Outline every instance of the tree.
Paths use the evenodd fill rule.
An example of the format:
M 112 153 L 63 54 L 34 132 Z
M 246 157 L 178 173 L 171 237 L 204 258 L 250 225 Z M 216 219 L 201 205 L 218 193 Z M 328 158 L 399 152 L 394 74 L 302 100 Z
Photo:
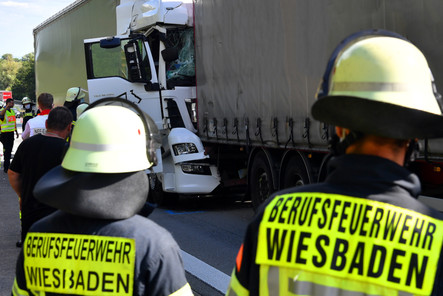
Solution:
M 17 59 L 13 58 L 12 54 L 5 54 L 1 57 L 0 62 L 0 89 L 7 90 L 11 90 L 11 88 L 16 77 L 16 75 L 18 71 L 21 66 L 21 62 Z
M 14 98 L 19 99 L 24 97 L 28 97 L 35 102 L 36 97 L 35 96 L 35 64 L 34 53 L 30 53 L 26 55 L 21 59 L 21 66 L 17 73 L 11 89 L 13 94 Z

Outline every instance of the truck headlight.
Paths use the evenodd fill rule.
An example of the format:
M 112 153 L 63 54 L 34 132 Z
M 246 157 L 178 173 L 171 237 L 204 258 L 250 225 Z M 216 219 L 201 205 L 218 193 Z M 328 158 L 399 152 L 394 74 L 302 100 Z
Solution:
M 211 175 L 211 171 L 209 166 L 204 164 L 182 163 L 181 166 L 183 172 L 189 174 L 207 175 Z
M 197 153 L 198 153 L 198 150 L 194 143 L 179 143 L 181 144 L 177 144 L 173 145 L 174 154 L 177 156 L 182 155 Z

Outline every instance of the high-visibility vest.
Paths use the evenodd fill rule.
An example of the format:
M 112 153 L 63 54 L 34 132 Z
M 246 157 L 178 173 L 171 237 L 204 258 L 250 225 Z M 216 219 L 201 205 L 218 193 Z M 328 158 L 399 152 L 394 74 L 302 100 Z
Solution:
M 14 132 L 16 129 L 16 118 L 15 113 L 12 109 L 6 111 L 4 115 L 4 119 L 5 120 L 1 121 L 1 131 L 4 132 Z
M 255 262 L 259 267 L 259 295 L 269 296 L 276 295 L 393 295 L 398 296 L 431 295 L 438 268 L 438 261 L 443 243 L 443 221 L 412 210 L 373 200 L 329 193 L 290 193 L 276 197 L 267 205 L 259 226 Z M 240 282 L 234 270 L 227 296 L 249 296 L 249 292 Z M 245 254 L 242 247 L 236 260 L 239 267 Z
M 30 112 L 25 112 L 23 115 L 23 117 L 34 117 L 34 112 L 32 111 L 28 111 Z

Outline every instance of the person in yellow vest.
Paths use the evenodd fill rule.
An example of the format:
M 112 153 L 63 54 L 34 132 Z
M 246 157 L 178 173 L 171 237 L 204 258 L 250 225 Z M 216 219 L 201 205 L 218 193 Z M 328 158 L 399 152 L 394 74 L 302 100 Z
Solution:
M 372 30 L 357 33 L 344 40 L 334 52 L 327 66 L 324 77 L 311 111 L 316 120 L 335 126 L 336 134 L 333 143 L 335 157 L 329 161 L 329 174 L 323 183 L 285 189 L 274 194 L 260 207 L 255 217 L 248 227 L 236 261 L 227 295 L 231 296 L 278 295 L 443 295 L 442 245 L 443 239 L 443 214 L 417 200 L 420 190 L 420 183 L 417 176 L 404 168 L 416 146 L 416 139 L 443 137 L 443 113 L 430 70 L 424 55 L 412 43 L 396 33 L 380 30 Z
M 27 121 L 32 118 L 36 116 L 35 111 L 33 108 L 34 103 L 32 102 L 30 98 L 26 97 L 25 96 L 22 100 L 23 112 L 23 117 L 22 115 L 23 120 L 22 125 L 22 132 L 24 132 Z
M 1 129 L 0 140 L 3 145 L 4 157 L 4 164 L 3 169 L 6 174 L 10 164 L 11 155 L 14 143 L 14 131 L 16 134 L 17 139 L 19 136 L 17 129 L 16 122 L 16 116 L 15 112 L 12 108 L 14 107 L 14 102 L 11 98 L 6 100 L 6 104 L 0 111 L 0 123 Z

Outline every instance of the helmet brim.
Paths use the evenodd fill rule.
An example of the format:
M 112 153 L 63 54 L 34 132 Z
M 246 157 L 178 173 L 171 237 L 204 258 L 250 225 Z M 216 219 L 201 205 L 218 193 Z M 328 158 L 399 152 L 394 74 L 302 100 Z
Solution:
M 311 112 L 314 119 L 325 123 L 350 129 L 368 134 L 397 139 L 411 139 L 438 138 L 443 137 L 443 116 L 419 110 L 383 102 L 376 101 L 363 98 L 347 96 L 325 96 L 315 102 L 312 107 Z
M 39 180 L 34 188 L 34 196 L 41 202 L 50 206 L 72 214 L 86 217 L 102 219 L 125 219 L 133 216 L 139 212 L 146 202 L 149 190 L 149 179 L 144 171 L 125 173 L 108 174 L 102 173 L 82 173 L 70 171 L 65 169 L 59 165 L 48 172 Z

